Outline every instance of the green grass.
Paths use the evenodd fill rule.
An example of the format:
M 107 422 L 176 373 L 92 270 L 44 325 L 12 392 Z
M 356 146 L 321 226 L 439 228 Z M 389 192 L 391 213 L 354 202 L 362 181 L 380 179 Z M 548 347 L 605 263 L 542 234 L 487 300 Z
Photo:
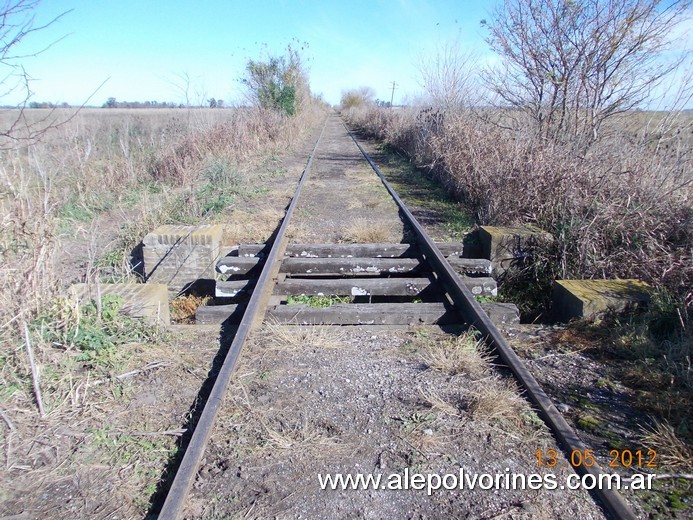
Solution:
M 114 366 L 114 350 L 117 346 L 130 342 L 155 341 L 160 333 L 156 328 L 140 320 L 131 318 L 120 313 L 122 306 L 122 298 L 111 295 L 103 295 L 100 307 L 92 300 L 76 309 L 70 300 L 58 299 L 32 322 L 30 329 L 47 344 L 64 348 L 75 348 L 81 352 L 75 360 L 103 366 Z
M 387 163 L 378 165 L 383 174 L 407 205 L 411 208 L 415 208 L 415 212 L 426 214 L 428 220 L 437 223 L 441 240 L 460 240 L 474 228 L 474 220 L 471 214 L 464 205 L 452 198 L 445 188 L 436 181 L 426 176 L 425 172 L 415 167 L 393 148 L 382 144 L 380 149 Z
M 302 304 L 317 308 L 325 308 L 335 304 L 353 303 L 353 297 L 342 296 L 322 295 L 311 296 L 307 295 L 299 295 L 297 296 L 288 296 L 287 301 L 287 305 L 291 305 Z

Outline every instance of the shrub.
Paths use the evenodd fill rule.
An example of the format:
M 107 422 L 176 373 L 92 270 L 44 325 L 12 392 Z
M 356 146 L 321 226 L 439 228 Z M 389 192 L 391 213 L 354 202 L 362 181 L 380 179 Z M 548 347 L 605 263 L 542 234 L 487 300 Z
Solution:
M 532 223 L 550 232 L 557 239 L 554 248 L 543 253 L 549 255 L 556 275 L 563 278 L 635 277 L 665 288 L 683 297 L 693 284 L 689 245 L 693 239 L 690 223 L 693 215 L 689 202 L 691 193 L 691 156 L 685 151 L 687 134 L 673 132 L 668 136 L 675 155 L 661 148 L 655 152 L 642 144 L 645 137 L 636 142 L 628 142 L 627 123 L 638 123 L 639 114 L 630 114 L 612 129 L 614 137 L 602 140 L 580 158 L 559 144 L 534 139 L 494 123 L 488 113 L 471 112 L 393 111 L 372 108 L 348 113 L 352 123 L 407 153 L 419 165 L 425 167 L 459 200 L 465 203 L 479 224 L 495 225 Z

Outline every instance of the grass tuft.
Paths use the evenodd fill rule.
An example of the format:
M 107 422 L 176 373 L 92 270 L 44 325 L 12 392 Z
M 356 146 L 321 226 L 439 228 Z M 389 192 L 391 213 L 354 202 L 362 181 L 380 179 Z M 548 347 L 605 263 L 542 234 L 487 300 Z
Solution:
M 348 224 L 342 233 L 341 238 L 344 242 L 359 243 L 399 242 L 401 238 L 391 222 L 383 221 L 363 219 L 359 218 L 354 220 Z
M 480 378 L 486 376 L 490 367 L 487 355 L 483 349 L 483 342 L 476 339 L 474 334 L 469 333 L 457 337 L 440 339 L 424 342 L 420 347 L 420 357 L 425 365 L 432 369 L 441 371 L 450 375 L 465 374 L 475 378 Z
M 345 335 L 340 328 L 327 326 L 289 325 L 269 322 L 264 324 L 263 328 L 258 333 L 257 341 L 260 341 L 263 345 L 279 351 L 296 351 L 308 348 L 323 349 L 336 349 L 341 348 L 345 340 Z

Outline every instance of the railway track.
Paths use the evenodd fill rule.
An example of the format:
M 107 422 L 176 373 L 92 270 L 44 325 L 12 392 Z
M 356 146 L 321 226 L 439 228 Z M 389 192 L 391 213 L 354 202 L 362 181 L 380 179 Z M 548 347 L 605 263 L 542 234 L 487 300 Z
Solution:
M 296 209 L 318 153 L 325 130 L 324 126 L 304 169 L 291 202 L 273 239 L 266 244 L 244 244 L 218 263 L 217 271 L 228 278 L 217 283 L 216 296 L 219 300 L 233 302 L 199 308 L 197 317 L 199 322 L 233 324 L 237 329 L 164 502 L 159 518 L 174 519 L 183 517 L 187 498 L 197 474 L 220 409 L 249 334 L 266 320 L 300 326 L 317 324 L 409 326 L 420 324 L 455 325 L 478 330 L 500 364 L 510 371 L 539 415 L 548 426 L 566 454 L 583 453 L 587 449 L 501 334 L 497 325 L 516 320 L 512 306 L 501 304 L 479 304 L 474 294 L 495 295 L 495 283 L 490 277 L 491 265 L 483 260 L 463 258 L 459 243 L 434 243 L 354 136 L 349 134 L 361 153 L 396 204 L 401 218 L 411 237 L 409 244 L 327 244 L 289 243 L 288 235 Z M 619 493 L 610 489 L 594 489 L 593 496 L 608 514 L 616 518 L 635 518 L 633 511 Z M 333 304 L 325 309 L 286 303 L 297 295 L 327 296 L 348 298 L 348 302 Z M 597 463 L 587 465 L 583 461 L 573 467 L 578 474 L 598 477 L 603 471 Z M 241 295 L 243 303 L 234 302 Z

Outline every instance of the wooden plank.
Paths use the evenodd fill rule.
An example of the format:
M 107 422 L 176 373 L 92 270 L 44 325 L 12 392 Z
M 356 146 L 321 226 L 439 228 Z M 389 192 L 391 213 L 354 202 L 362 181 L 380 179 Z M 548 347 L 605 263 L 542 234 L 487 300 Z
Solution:
M 462 274 L 467 274 L 490 275 L 492 271 L 492 266 L 490 261 L 486 259 L 474 259 L 450 257 L 447 260 L 455 271 Z
M 391 258 L 414 257 L 419 254 L 419 248 L 414 244 L 388 243 L 371 243 L 367 244 L 288 244 L 285 256 L 311 258 L 344 258 L 348 257 L 371 258 Z M 238 257 L 264 256 L 266 248 L 265 244 L 240 244 L 238 248 Z M 462 256 L 463 247 L 461 242 L 442 242 L 436 244 L 445 256 Z
M 275 289 L 275 294 L 288 295 L 302 295 L 363 296 L 416 296 L 430 287 L 436 282 L 431 278 L 294 278 L 289 278 L 282 282 L 278 283 Z M 474 295 L 497 296 L 497 283 L 492 277 L 478 277 L 474 278 L 464 276 L 460 278 L 463 283 Z M 218 286 L 224 287 L 227 282 L 217 282 Z M 232 288 L 237 287 L 241 282 L 234 282 Z
M 225 322 L 229 324 L 234 324 L 240 322 L 246 307 L 244 304 L 233 304 L 229 305 L 218 305 L 202 306 L 197 309 L 196 314 L 196 323 L 205 324 L 220 324 Z
M 360 275 L 404 274 L 428 271 L 427 264 L 420 264 L 419 260 L 414 258 L 363 258 L 359 257 L 349 258 L 307 258 L 291 257 L 285 259 L 280 272 L 294 274 Z M 452 258 L 448 259 L 453 268 L 459 273 L 488 275 L 491 271 L 491 263 L 484 259 Z
M 216 281 L 215 288 L 215 297 L 220 298 L 232 298 L 237 296 L 250 294 L 256 283 L 255 279 L 250 280 Z
M 242 257 L 228 256 L 220 259 L 217 263 L 216 269 L 219 273 L 229 275 L 244 275 L 248 274 L 259 265 L 261 259 L 257 257 Z
M 407 274 L 423 271 L 422 267 L 418 259 L 410 258 L 305 258 L 291 257 L 284 260 L 280 272 L 292 274 L 305 274 L 356 275 L 362 276 L 388 274 Z
M 492 277 L 473 277 L 461 276 L 460 278 L 462 282 L 470 291 L 473 295 L 484 296 L 497 296 L 497 282 Z
M 279 281 L 275 288 L 274 294 L 283 295 L 306 295 L 363 296 L 416 296 L 429 289 L 434 281 L 430 278 L 289 278 L 284 281 Z M 249 294 L 255 285 L 255 280 L 234 280 L 232 281 L 216 281 L 215 296 L 221 298 L 230 298 L 245 294 Z M 462 281 L 474 295 L 497 296 L 497 283 L 492 277 L 478 277 L 474 278 L 463 276 Z
M 292 278 L 279 283 L 275 287 L 275 294 L 286 295 L 320 295 L 343 296 L 416 296 L 431 286 L 432 280 L 428 278 L 335 278 L 302 279 Z
M 270 307 L 265 317 L 281 323 L 302 324 L 365 325 L 406 325 L 429 324 L 455 324 L 459 322 L 459 315 L 442 303 L 388 303 L 384 304 L 337 304 L 324 308 L 316 308 L 305 305 L 278 305 Z M 229 324 L 237 323 L 241 318 L 246 305 L 240 304 L 203 306 L 197 309 L 196 322 L 202 324 L 224 323 Z
M 309 324 L 314 325 L 409 325 L 432 324 L 450 324 L 459 322 L 459 315 L 442 303 L 385 303 L 381 304 L 337 304 L 324 308 L 316 308 L 305 305 L 280 305 L 268 309 L 267 318 L 282 323 L 301 325 Z

